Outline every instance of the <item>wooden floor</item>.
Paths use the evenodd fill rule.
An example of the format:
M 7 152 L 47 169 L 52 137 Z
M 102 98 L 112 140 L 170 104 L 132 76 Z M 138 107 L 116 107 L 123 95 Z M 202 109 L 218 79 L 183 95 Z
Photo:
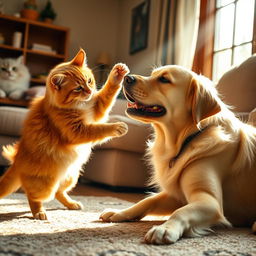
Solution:
M 138 192 L 136 189 L 133 193 L 132 189 L 126 190 L 128 189 L 124 189 L 121 191 L 115 191 L 115 189 L 101 185 L 88 182 L 83 182 L 82 184 L 78 183 L 76 187 L 74 189 L 70 194 L 76 195 L 91 196 L 108 196 L 117 198 L 125 200 L 132 202 L 137 202 L 142 199 L 146 197 L 146 194 L 142 192 Z

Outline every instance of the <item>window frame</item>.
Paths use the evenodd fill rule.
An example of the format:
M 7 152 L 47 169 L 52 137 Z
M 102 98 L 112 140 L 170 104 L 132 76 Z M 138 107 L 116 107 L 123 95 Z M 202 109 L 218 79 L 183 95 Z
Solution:
M 200 11 L 199 24 L 198 37 L 194 60 L 192 69 L 197 73 L 206 76 L 211 79 L 212 79 L 213 64 L 214 46 L 215 21 L 216 11 L 216 0 L 201 0 L 200 5 Z M 254 12 L 253 37 L 252 40 L 252 54 L 256 53 L 256 3 L 255 1 Z M 230 49 L 234 50 L 234 45 Z

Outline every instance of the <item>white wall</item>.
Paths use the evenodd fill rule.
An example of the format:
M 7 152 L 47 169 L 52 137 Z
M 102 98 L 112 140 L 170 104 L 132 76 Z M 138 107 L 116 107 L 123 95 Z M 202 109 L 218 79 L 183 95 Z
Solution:
M 70 58 L 74 56 L 79 47 L 83 47 L 87 53 L 89 66 L 94 67 L 98 56 L 101 51 L 105 51 L 110 54 L 112 64 L 119 62 L 123 62 L 128 65 L 133 73 L 138 73 L 144 75 L 148 75 L 156 62 L 156 48 L 159 14 L 158 6 L 160 0 L 151 0 L 150 13 L 150 20 L 148 38 L 148 48 L 131 55 L 129 53 L 131 21 L 131 13 L 132 9 L 144 0 L 56 0 L 52 0 L 52 4 L 58 14 L 54 24 L 70 27 Z M 20 0 L 1 0 L 4 4 L 6 14 L 13 14 L 21 10 L 24 1 Z M 37 0 L 38 6 L 38 10 L 41 11 L 48 0 Z

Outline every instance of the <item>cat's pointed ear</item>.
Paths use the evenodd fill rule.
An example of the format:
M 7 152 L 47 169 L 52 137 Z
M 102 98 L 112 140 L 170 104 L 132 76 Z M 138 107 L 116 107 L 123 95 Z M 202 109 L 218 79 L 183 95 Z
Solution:
M 17 58 L 17 59 L 20 64 L 24 64 L 24 59 L 22 54 L 21 56 Z
M 75 65 L 76 66 L 81 67 L 85 65 L 86 65 L 87 61 L 87 59 L 85 51 L 82 49 L 80 49 L 76 56 L 71 60 L 71 64 Z
M 57 74 L 53 76 L 52 76 L 51 80 L 51 84 L 54 89 L 59 90 L 61 89 L 61 85 L 63 84 L 65 77 L 65 75 L 63 74 Z

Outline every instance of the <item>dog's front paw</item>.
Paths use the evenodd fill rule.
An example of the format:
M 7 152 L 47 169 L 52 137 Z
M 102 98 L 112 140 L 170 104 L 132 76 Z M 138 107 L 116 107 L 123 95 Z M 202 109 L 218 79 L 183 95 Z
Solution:
M 119 63 L 115 65 L 112 69 L 109 75 L 109 79 L 110 83 L 115 84 L 121 84 L 122 81 L 125 75 L 129 73 L 130 71 L 127 65 L 122 63 Z
M 161 225 L 152 227 L 146 234 L 144 239 L 146 243 L 151 244 L 172 244 L 176 242 L 181 236 L 180 232 L 177 229 L 169 227 L 164 224 Z
M 105 222 L 120 222 L 129 221 L 128 215 L 127 217 L 122 211 L 113 209 L 107 209 L 100 215 L 100 219 Z
M 126 123 L 122 122 L 117 122 L 119 123 L 115 123 L 115 127 L 114 134 L 115 137 L 120 137 L 124 135 L 128 132 L 128 127 Z

